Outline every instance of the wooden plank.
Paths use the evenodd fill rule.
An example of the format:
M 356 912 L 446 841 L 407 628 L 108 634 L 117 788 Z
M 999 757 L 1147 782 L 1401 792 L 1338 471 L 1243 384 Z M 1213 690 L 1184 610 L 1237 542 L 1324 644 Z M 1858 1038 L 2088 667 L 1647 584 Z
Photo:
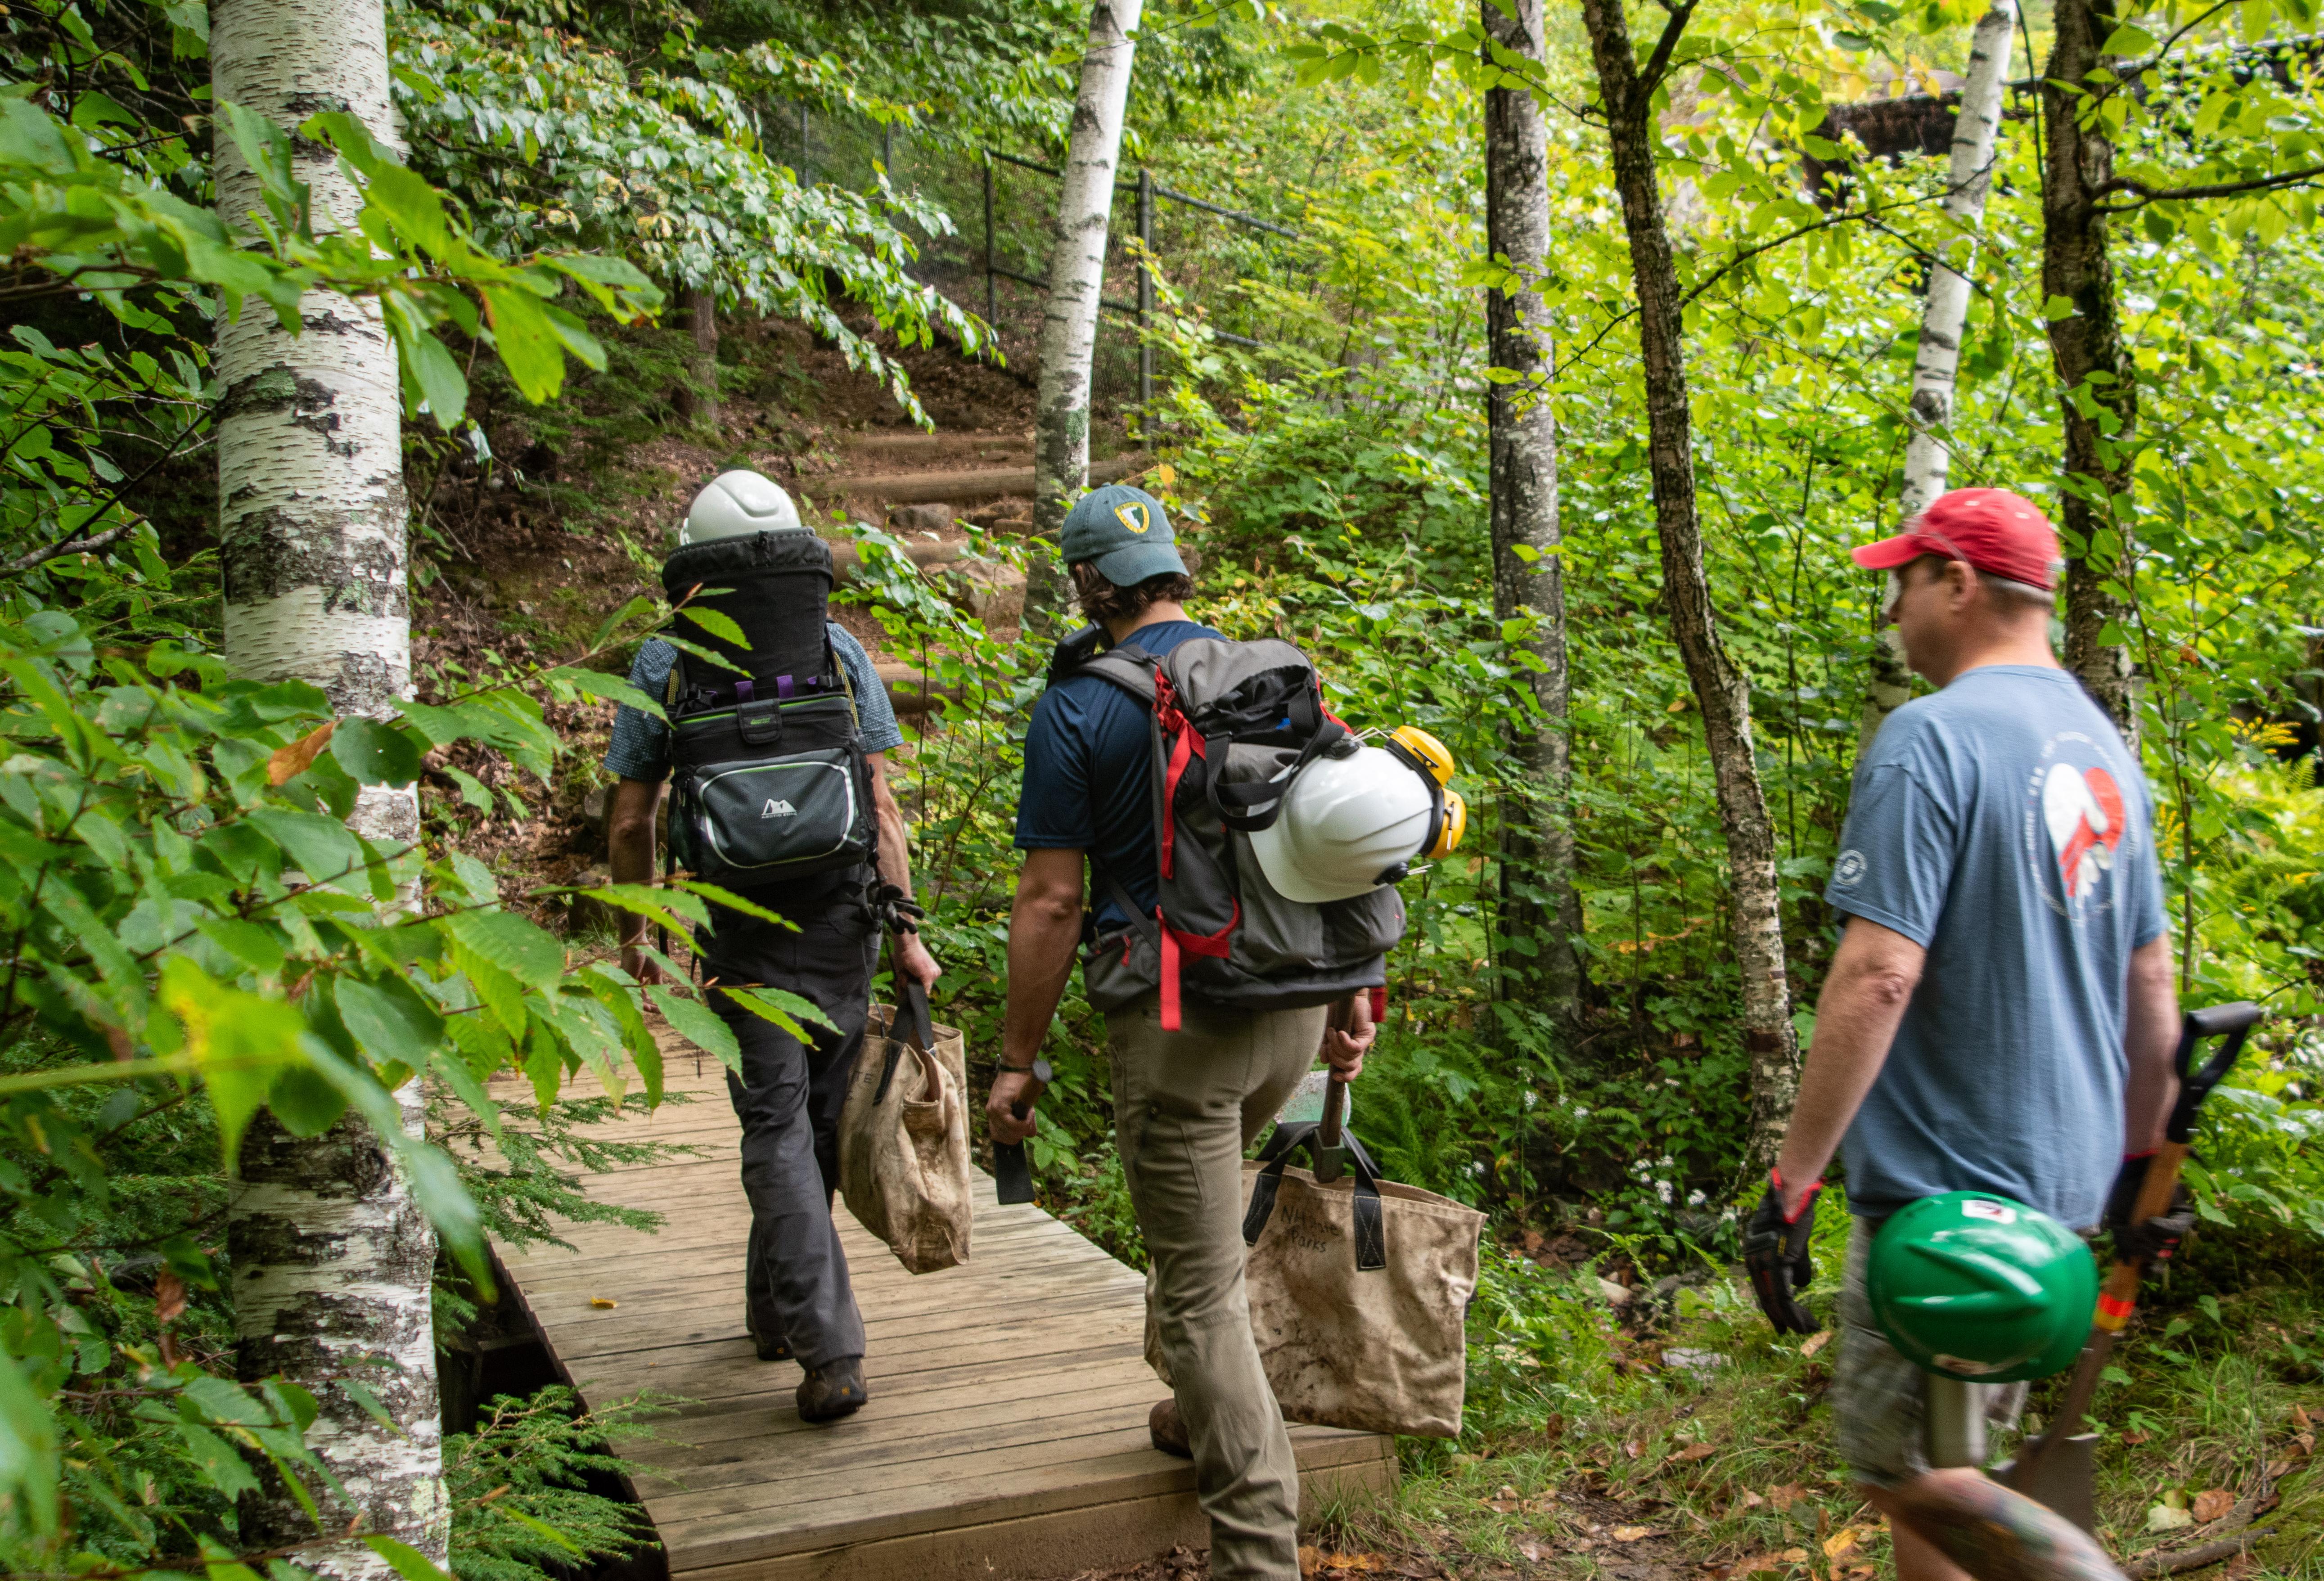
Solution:
M 1143 1363 L 1142 1278 L 1038 1208 L 999 1206 L 988 1178 L 975 1177 L 972 1262 L 937 1274 L 912 1277 L 842 1211 L 838 1222 L 866 1326 L 870 1404 L 844 1422 L 811 1428 L 795 1412 L 796 1364 L 759 1363 L 742 1332 L 742 1272 L 750 1217 L 737 1179 L 736 1123 L 724 1100 L 723 1069 L 673 1051 L 670 1088 L 704 1100 L 623 1114 L 590 1130 L 609 1140 L 680 1140 L 702 1151 L 687 1158 L 612 1168 L 583 1182 L 591 1198 L 664 1215 L 656 1236 L 607 1225 L 557 1225 L 570 1246 L 499 1247 L 512 1295 L 592 1405 L 650 1390 L 689 1401 L 618 1448 L 643 1466 L 637 1489 L 664 1542 L 673 1575 L 710 1581 L 949 1580 L 1047 1573 L 1133 1560 L 1204 1536 L 1188 1467 L 1148 1445 L 1143 1418 L 1162 1390 Z M 1304 1427 L 1292 1434 L 1305 1489 L 1389 1486 L 1395 1465 L 1387 1439 Z

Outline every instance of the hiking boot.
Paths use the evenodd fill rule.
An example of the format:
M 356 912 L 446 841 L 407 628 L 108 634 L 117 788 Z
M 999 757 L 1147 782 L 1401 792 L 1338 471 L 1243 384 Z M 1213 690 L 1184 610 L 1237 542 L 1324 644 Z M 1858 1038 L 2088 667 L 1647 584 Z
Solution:
M 795 1395 L 800 1418 L 808 1423 L 826 1423 L 851 1415 L 869 1400 L 860 1356 L 845 1356 L 807 1371 Z
M 1148 1419 L 1149 1439 L 1157 1450 L 1179 1458 L 1192 1459 L 1190 1436 L 1173 1396 L 1157 1402 L 1150 1410 Z
M 759 1360 L 770 1362 L 792 1359 L 793 1352 L 787 1339 L 777 1335 L 770 1325 L 763 1325 L 754 1319 L 746 1318 L 746 1329 Z

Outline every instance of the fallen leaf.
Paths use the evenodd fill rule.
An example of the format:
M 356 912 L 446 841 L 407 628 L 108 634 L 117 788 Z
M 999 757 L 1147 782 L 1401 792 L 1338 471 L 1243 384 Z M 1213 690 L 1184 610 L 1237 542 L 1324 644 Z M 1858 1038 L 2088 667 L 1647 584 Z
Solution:
M 1317 1573 L 1322 1558 L 1321 1550 L 1311 1545 L 1303 1545 L 1298 1548 L 1296 1556 L 1302 1577 L 1312 1577 Z
M 1538 1563 L 1548 1557 L 1550 1551 L 1541 1544 L 1530 1539 L 1520 1539 L 1514 1545 L 1517 1552 L 1529 1562 Z
M 1809 1555 L 1804 1548 L 1793 1548 L 1784 1550 L 1780 1557 L 1784 1561 L 1790 1563 L 1802 1563 L 1807 1561 Z
M 1825 1539 L 1821 1546 L 1827 1559 L 1837 1561 L 1855 1549 L 1861 1535 L 1856 1527 L 1843 1527 Z
M 1741 1508 L 1755 1508 L 1766 1505 L 1766 1500 L 1754 1491 L 1746 1488 L 1739 1491 L 1738 1502 Z
M 1852 1567 L 1847 1572 L 1850 1581 L 1863 1581 L 1877 1575 L 1877 1567 L 1869 1564 Z
M 1767 1494 L 1768 1501 L 1778 1512 L 1786 1512 L 1795 1504 L 1809 1498 L 1809 1491 L 1799 1484 L 1790 1484 L 1771 1488 Z
M 155 1283 L 156 1324 L 167 1326 L 184 1315 L 188 1303 L 188 1288 L 181 1278 L 174 1271 L 165 1267 L 157 1273 Z
M 1717 1452 L 1716 1447 L 1706 1440 L 1690 1445 L 1680 1450 L 1671 1457 L 1674 1462 L 1686 1463 L 1706 1459 Z
M 1388 1567 L 1386 1559 L 1380 1555 L 1370 1552 L 1349 1553 L 1323 1553 L 1319 1558 L 1319 1568 L 1324 1571 L 1370 1573 L 1382 1571 Z
M 2194 1517 L 2190 1511 L 2159 1503 L 2147 1510 L 2143 1530 L 2149 1533 L 2161 1533 L 2185 1529 L 2195 1524 Z
M 1638 1541 L 1651 1535 L 1650 1528 L 1643 1526 L 1631 1525 L 1615 1527 L 1609 1534 L 1617 1541 L 1626 1543 Z
M 2316 1434 L 2310 1430 L 2295 1435 L 2292 1441 L 2302 1456 L 2313 1456 L 2316 1448 Z
M 1508 1499 L 1498 1499 L 1486 1502 L 1485 1508 L 1500 1514 L 1511 1514 L 1518 1512 L 1521 1507 L 1520 1501 Z
M 1729 1574 L 1735 1577 L 1765 1572 L 1775 1572 L 1781 1569 L 1781 1562 L 1774 1554 L 1763 1552 L 1746 1557 L 1736 1563 Z
M 2312 1428 L 2314 1422 L 2303 1406 L 2296 1403 L 2291 1409 L 2291 1420 L 2296 1431 L 2307 1431 Z
M 613 1299 L 594 1296 L 589 1298 L 588 1304 L 592 1308 L 609 1309 L 618 1307 L 619 1302 Z
M 331 721 L 304 736 L 276 750 L 269 758 L 267 772 L 270 784 L 279 787 L 307 770 L 327 747 L 336 729 L 336 721 Z
M 2223 1574 L 2224 1581 L 2241 1581 L 2259 1567 L 2260 1563 L 2255 1555 L 2247 1550 L 2237 1553 L 2230 1559 Z
M 2152 1436 L 2146 1432 L 2138 1430 L 2126 1431 L 2122 1436 L 2122 1440 L 2125 1444 L 2133 1446 L 2143 1445 L 2150 1441 Z
M 1592 1550 L 1597 1545 L 1593 1539 L 1586 1537 L 1572 1539 L 1568 1545 L 1568 1552 L 1587 1552 Z
M 2265 1474 L 2270 1480 L 2280 1479 L 2288 1474 L 2293 1464 L 2292 1459 L 2285 1458 L 2269 1462 L 2265 1468 Z
M 2214 1488 L 2199 1492 L 2192 1502 L 2191 1511 L 2196 1523 L 2207 1523 L 2223 1518 L 2232 1508 L 2235 1502 L 2234 1494 L 2228 1490 Z
M 1832 1332 L 1827 1328 L 1807 1337 L 1799 1347 L 1799 1354 L 1803 1357 L 1812 1357 L 1827 1345 L 1832 1338 Z
M 1636 1460 L 1644 1453 L 1644 1446 L 1642 1440 L 1633 1439 L 1625 1442 L 1622 1447 L 1625 1454 L 1629 1459 Z

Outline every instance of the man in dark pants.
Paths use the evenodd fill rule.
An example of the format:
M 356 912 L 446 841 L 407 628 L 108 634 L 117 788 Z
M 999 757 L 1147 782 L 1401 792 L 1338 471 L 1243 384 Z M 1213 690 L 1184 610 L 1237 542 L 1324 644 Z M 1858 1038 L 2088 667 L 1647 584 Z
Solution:
M 706 981 L 778 987 L 809 1000 L 837 1030 L 810 1026 L 807 1045 L 721 994 L 711 1003 L 738 1039 L 743 1068 L 727 1081 L 742 1131 L 742 1180 L 753 1218 L 746 1266 L 746 1324 L 761 1360 L 797 1357 L 806 1373 L 797 1395 L 803 1419 L 825 1422 L 853 1412 L 869 1396 L 862 1368 L 864 1332 L 830 1207 L 838 1180 L 837 1127 L 849 1078 L 863 1038 L 881 929 L 864 900 L 869 871 L 859 866 L 811 876 L 751 897 L 798 925 L 796 930 L 712 906 L 710 927 L 696 943 Z M 609 825 L 609 868 L 616 883 L 654 881 L 656 814 L 671 766 L 668 727 L 649 714 L 622 707 L 604 767 L 618 778 Z M 878 825 L 880 875 L 908 895 L 910 883 L 904 825 L 885 773 L 885 754 L 903 741 L 883 687 L 859 643 L 835 623 L 827 633 L 854 695 Z M 678 651 L 653 639 L 643 644 L 629 679 L 649 696 L 662 697 Z M 623 914 L 622 966 L 643 981 L 658 980 L 659 969 L 640 955 L 644 920 Z M 915 934 L 899 939 L 899 969 L 926 986 L 941 970 Z M 696 531 L 732 505 L 715 495 L 734 474 L 706 488 L 688 518 Z M 741 486 L 759 514 L 790 504 L 770 481 L 756 478 Z M 757 499 L 752 483 L 772 494 Z

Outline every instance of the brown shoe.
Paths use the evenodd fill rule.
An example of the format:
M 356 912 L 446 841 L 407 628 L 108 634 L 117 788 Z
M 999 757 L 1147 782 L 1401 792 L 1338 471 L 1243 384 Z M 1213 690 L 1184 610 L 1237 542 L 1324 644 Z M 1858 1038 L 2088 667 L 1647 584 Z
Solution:
M 1174 1396 L 1159 1401 L 1150 1410 L 1148 1419 L 1149 1438 L 1154 1447 L 1160 1452 L 1183 1459 L 1192 1459 L 1190 1438 Z

